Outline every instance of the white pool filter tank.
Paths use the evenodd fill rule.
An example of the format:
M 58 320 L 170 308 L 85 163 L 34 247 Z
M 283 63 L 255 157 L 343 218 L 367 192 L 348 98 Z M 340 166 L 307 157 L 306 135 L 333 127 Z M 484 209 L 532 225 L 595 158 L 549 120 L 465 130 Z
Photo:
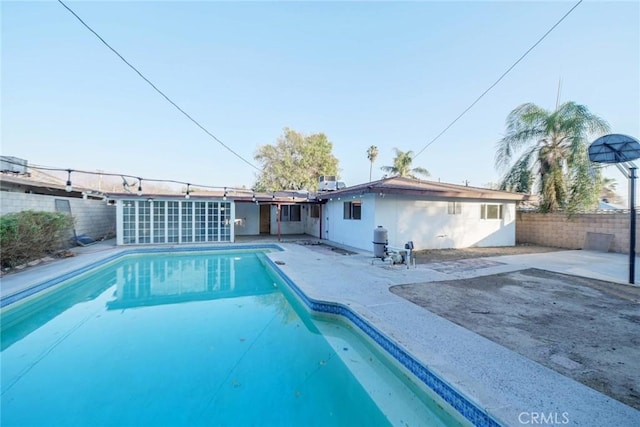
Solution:
M 374 229 L 373 246 L 374 244 L 374 256 L 378 258 L 385 258 L 386 254 L 386 248 L 388 244 L 388 232 L 383 226 L 379 226 Z

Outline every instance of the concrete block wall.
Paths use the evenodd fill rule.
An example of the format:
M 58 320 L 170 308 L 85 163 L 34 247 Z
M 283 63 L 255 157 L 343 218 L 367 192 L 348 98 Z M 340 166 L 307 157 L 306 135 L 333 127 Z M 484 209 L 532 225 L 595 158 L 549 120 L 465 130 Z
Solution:
M 105 201 L 95 200 L 87 200 L 76 198 L 71 198 L 23 193 L 11 192 L 0 192 L 0 215 L 28 210 L 51 212 L 55 212 L 55 200 L 60 199 L 69 201 L 77 235 L 86 235 L 95 239 L 99 239 L 105 236 L 114 236 L 116 229 L 116 211 L 115 206 L 107 205 Z
M 610 250 L 612 252 L 629 253 L 629 213 L 593 213 L 577 214 L 569 218 L 564 214 L 556 213 L 518 212 L 516 216 L 516 243 L 521 244 L 533 244 L 570 249 L 583 249 L 587 232 L 610 234 L 614 235 Z M 636 233 L 638 237 L 636 241 L 636 251 L 640 251 L 640 236 L 638 229 L 640 222 L 638 217 L 636 223 Z

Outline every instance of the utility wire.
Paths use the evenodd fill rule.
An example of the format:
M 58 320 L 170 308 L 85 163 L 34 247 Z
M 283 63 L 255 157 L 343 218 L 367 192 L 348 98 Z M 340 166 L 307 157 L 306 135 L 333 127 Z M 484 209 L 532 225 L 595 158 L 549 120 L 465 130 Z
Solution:
M 180 107 L 147 78 L 134 66 L 129 62 L 116 50 L 110 45 L 80 17 L 62 1 L 58 0 L 59 3 L 65 8 L 81 23 L 101 41 L 106 46 L 134 71 L 157 92 L 192 122 L 222 146 L 245 163 L 258 171 L 262 170 L 252 163 L 244 158 L 224 143 Z
M 443 135 L 447 131 L 474 106 L 491 90 L 519 63 L 539 44 L 562 22 L 584 1 L 580 0 L 567 12 L 534 44 L 509 67 L 500 77 L 479 96 L 461 113 L 450 123 L 434 138 L 423 147 L 412 159 L 416 158 Z

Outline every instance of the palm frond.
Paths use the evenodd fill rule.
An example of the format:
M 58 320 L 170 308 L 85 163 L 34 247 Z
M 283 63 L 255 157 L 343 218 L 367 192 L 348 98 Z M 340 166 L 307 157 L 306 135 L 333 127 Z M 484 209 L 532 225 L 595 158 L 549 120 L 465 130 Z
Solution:
M 521 156 L 505 174 L 500 183 L 500 189 L 510 191 L 530 193 L 532 192 L 535 179 L 535 176 L 532 170 L 536 160 L 535 151 L 531 149 L 521 155 Z
M 531 103 L 527 103 L 521 105 L 513 110 L 508 116 L 506 122 L 507 131 L 505 135 L 497 144 L 497 148 L 495 158 L 495 167 L 499 170 L 504 170 L 511 162 L 513 157 L 523 148 L 532 142 L 536 143 L 547 134 L 545 125 L 549 116 L 549 112 Z
M 430 172 L 425 168 L 421 167 L 414 167 L 416 168 L 412 168 L 411 171 L 414 174 L 418 174 L 428 177 L 430 176 Z

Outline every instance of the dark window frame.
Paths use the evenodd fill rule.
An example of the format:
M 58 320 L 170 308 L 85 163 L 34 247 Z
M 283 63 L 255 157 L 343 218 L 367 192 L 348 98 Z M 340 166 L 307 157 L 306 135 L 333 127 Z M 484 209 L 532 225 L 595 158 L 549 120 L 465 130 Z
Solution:
M 282 205 L 280 208 L 280 222 L 301 222 L 301 205 Z
M 348 220 L 361 220 L 362 216 L 362 201 L 347 201 L 343 203 L 343 219 Z
M 319 218 L 320 216 L 320 205 L 314 204 L 308 205 L 309 207 L 309 214 L 310 218 Z
M 449 201 L 448 204 L 448 214 L 453 215 L 460 215 L 461 213 L 461 209 L 462 205 L 461 202 L 455 201 Z

